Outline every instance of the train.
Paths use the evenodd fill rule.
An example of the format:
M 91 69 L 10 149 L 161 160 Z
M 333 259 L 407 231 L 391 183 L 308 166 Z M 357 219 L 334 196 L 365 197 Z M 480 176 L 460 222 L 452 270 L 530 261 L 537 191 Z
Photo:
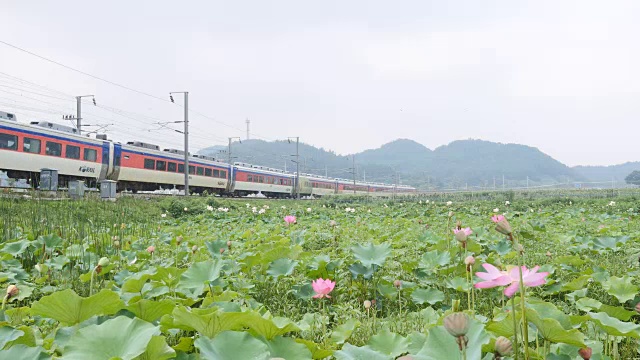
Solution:
M 9 178 L 26 179 L 30 187 L 37 188 L 39 183 L 39 175 L 42 169 L 54 169 L 58 171 L 59 183 L 63 188 L 72 180 L 83 180 L 89 187 L 96 186 L 102 180 L 116 180 L 118 191 L 140 192 L 171 188 L 184 189 L 184 152 L 177 149 L 162 149 L 157 145 L 134 140 L 125 144 L 110 140 L 104 135 L 98 135 L 94 138 L 79 134 L 75 128 L 45 121 L 35 121 L 28 124 L 18 122 L 16 115 L 0 112 L 0 170 L 6 173 Z M 365 194 L 391 192 L 407 193 L 416 191 L 414 187 L 350 180 L 305 173 L 297 174 L 278 169 L 239 162 L 230 164 L 205 155 L 189 154 L 189 178 L 190 190 L 196 193 L 205 193 L 232 196 L 245 196 L 253 194 L 261 194 L 267 197 L 282 198 L 296 196 L 296 178 L 298 179 L 300 196 L 320 197 L 337 194 Z

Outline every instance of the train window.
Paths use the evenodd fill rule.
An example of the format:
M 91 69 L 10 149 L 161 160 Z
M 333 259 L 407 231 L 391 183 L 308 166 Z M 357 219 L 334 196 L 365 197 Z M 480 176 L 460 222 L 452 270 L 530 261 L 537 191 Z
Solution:
M 177 163 L 169 162 L 168 163 L 168 171 L 171 172 L 176 172 L 177 165 L 175 164 Z
M 97 152 L 95 149 L 85 148 L 84 151 L 84 160 L 93 162 L 97 161 Z
M 18 142 L 18 138 L 17 136 L 8 134 L 0 133 L 0 149 L 17 150 Z
M 205 176 L 210 177 L 212 176 L 212 169 L 208 168 L 205 168 Z
M 197 167 L 197 175 L 204 175 L 204 168 L 200 167 Z
M 222 178 L 226 179 L 227 177 L 226 171 L 225 170 L 221 170 L 220 173 L 220 178 Z
M 166 166 L 167 162 L 166 161 L 162 161 L 158 160 L 157 162 L 156 160 L 156 170 L 162 171 L 166 171 Z
M 180 173 L 184 173 L 184 164 L 178 164 L 178 172 Z
M 220 177 L 220 171 L 216 169 L 214 169 L 213 172 L 213 177 Z
M 263 176 L 259 176 L 258 179 L 259 179 L 258 181 L 259 183 L 263 183 L 264 182 L 264 178 Z
M 247 174 L 247 182 L 253 182 L 253 176 L 249 174 L 248 176 Z
M 189 174 L 190 174 L 194 175 L 195 173 L 195 166 L 189 165 Z
M 65 157 L 71 159 L 80 159 L 80 147 L 71 145 L 66 145 L 66 148 Z
M 25 137 L 23 140 L 23 152 L 39 154 L 41 150 L 41 141 L 37 139 L 27 138 Z
M 144 168 L 147 169 L 151 169 L 151 170 L 155 169 L 155 160 L 151 159 L 144 159 Z
M 62 144 L 53 142 L 46 141 L 46 147 L 45 151 L 46 155 L 57 156 L 61 156 L 62 152 Z

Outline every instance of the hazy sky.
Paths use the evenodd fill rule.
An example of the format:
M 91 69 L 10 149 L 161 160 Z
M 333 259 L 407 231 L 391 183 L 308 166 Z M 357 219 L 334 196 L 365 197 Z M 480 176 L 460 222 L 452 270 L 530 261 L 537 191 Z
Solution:
M 252 137 L 271 140 L 300 135 L 302 141 L 344 154 L 377 147 L 396 138 L 411 138 L 432 149 L 458 139 L 474 138 L 531 145 L 569 165 L 598 165 L 640 160 L 637 144 L 640 109 L 640 0 L 464 1 L 302 1 L 298 0 L 264 1 L 30 1 L 0 0 L 2 19 L 0 39 L 61 63 L 165 99 L 170 91 L 190 90 L 190 107 L 203 116 L 191 113 L 193 148 L 226 143 L 227 136 L 244 136 L 245 118 L 251 118 Z M 165 146 L 181 147 L 181 135 L 170 130 L 151 131 L 153 122 L 181 120 L 181 107 L 132 92 L 62 68 L 0 44 L 0 110 L 10 109 L 23 120 L 60 120 L 63 113 L 75 113 L 75 101 L 69 96 L 95 94 L 99 105 L 107 109 L 84 105 L 85 124 L 111 124 L 107 132 L 120 141 L 139 139 Z M 26 84 L 12 76 L 52 89 Z

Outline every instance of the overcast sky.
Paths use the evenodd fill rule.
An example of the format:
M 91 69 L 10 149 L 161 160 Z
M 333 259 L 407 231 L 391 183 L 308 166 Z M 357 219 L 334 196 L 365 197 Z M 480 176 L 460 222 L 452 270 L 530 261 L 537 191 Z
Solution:
M 190 91 L 192 145 L 196 149 L 226 142 L 229 136 L 245 136 L 245 118 L 250 118 L 252 137 L 273 140 L 299 135 L 302 141 L 344 154 L 377 147 L 396 138 L 410 138 L 432 149 L 455 140 L 472 138 L 530 145 L 569 165 L 598 165 L 640 160 L 638 141 L 640 105 L 640 0 L 524 1 L 425 1 L 297 1 L 161 1 L 0 1 L 2 20 L 1 40 L 94 75 L 166 99 L 169 91 Z M 23 120 L 61 120 L 62 113 L 75 113 L 74 95 L 95 94 L 101 109 L 85 103 L 85 124 L 109 124 L 108 133 L 121 142 L 139 138 L 166 147 L 181 147 L 181 135 L 171 130 L 150 131 L 153 122 L 182 120 L 181 107 L 139 94 L 82 75 L 0 44 L 0 108 L 15 112 Z

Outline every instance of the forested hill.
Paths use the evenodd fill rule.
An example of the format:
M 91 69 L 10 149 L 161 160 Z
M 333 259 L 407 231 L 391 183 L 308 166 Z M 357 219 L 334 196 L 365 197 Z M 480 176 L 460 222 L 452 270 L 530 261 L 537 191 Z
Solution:
M 425 188 L 431 186 L 442 188 L 481 186 L 492 187 L 495 181 L 497 187 L 502 186 L 503 175 L 508 186 L 525 186 L 528 176 L 530 185 L 554 182 L 581 181 L 593 181 L 593 174 L 603 177 L 594 167 L 584 167 L 570 168 L 533 147 L 515 144 L 505 144 L 479 140 L 459 140 L 432 150 L 414 141 L 406 139 L 399 139 L 383 145 L 379 148 L 364 151 L 354 155 L 358 179 L 362 180 L 394 183 L 398 177 L 401 183 Z M 232 144 L 233 161 L 237 161 L 290 170 L 295 171 L 295 144 L 284 141 L 268 142 L 260 140 L 246 140 L 241 143 L 236 142 Z M 338 155 L 335 152 L 300 143 L 301 172 L 306 173 L 327 174 L 333 177 L 352 178 L 353 157 Z M 210 155 L 225 161 L 229 160 L 226 146 L 216 146 L 201 150 L 200 154 Z M 620 173 L 622 178 L 630 173 L 625 167 Z

